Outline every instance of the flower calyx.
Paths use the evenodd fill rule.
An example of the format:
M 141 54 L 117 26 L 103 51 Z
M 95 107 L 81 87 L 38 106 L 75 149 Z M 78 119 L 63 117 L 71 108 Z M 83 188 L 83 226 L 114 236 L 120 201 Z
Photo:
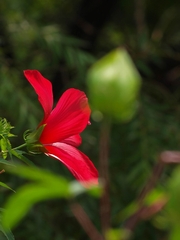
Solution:
M 45 126 L 47 125 L 45 124 L 38 127 L 39 128 L 34 131 L 30 131 L 30 130 L 25 131 L 23 136 L 27 146 L 27 148 L 30 153 L 37 154 L 44 152 L 43 150 L 43 146 L 39 141 L 41 135 L 43 131 Z

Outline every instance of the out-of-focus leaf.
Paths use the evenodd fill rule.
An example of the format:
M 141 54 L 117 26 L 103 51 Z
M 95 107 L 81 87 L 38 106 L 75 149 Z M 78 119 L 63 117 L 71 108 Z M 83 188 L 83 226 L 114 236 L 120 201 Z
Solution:
M 67 190 L 68 188 L 62 184 L 57 188 L 56 184 L 53 186 L 52 184 L 47 186 L 45 185 L 29 184 L 22 187 L 18 190 L 16 194 L 12 195 L 8 200 L 5 206 L 6 210 L 4 213 L 2 220 L 3 221 L 3 225 L 5 229 L 8 227 L 12 228 L 25 216 L 28 211 L 32 206 L 34 204 L 40 201 L 59 197 L 62 198 L 66 198 L 70 195 Z
M 120 212 L 117 216 L 117 218 L 116 218 L 118 222 L 123 221 L 132 215 L 138 210 L 138 206 L 137 202 L 134 201 L 134 202 L 129 205 L 121 211 Z
M 169 240 L 175 240 L 179 239 L 180 235 L 180 231 L 179 226 L 178 224 L 175 224 L 172 228 L 170 232 Z
M 0 164 L 2 164 L 10 166 L 15 166 L 13 163 L 7 160 L 5 160 L 1 158 L 0 159 Z
M 68 188 L 69 184 L 67 180 L 64 178 L 60 176 L 57 176 L 52 173 L 46 170 L 42 170 L 36 167 L 30 167 L 19 165 L 18 164 L 16 168 L 10 168 L 12 167 L 7 168 L 7 171 L 30 180 L 35 181 L 39 183 L 43 184 L 47 186 L 52 184 L 55 188 L 55 186 L 59 188 L 59 191 L 64 191 L 64 189 Z
M 144 200 L 144 204 L 147 206 L 149 206 L 159 200 L 164 199 L 164 200 L 167 199 L 167 196 L 163 190 L 161 189 L 155 188 L 157 189 L 154 189 L 150 192 L 148 193 Z
M 4 228 L 2 224 L 2 220 L 1 222 L 2 218 L 2 216 L 5 210 L 1 208 L 0 209 L 0 233 L 1 231 L 0 236 L 0 240 L 2 235 L 3 235 L 3 239 L 7 238 L 5 239 L 10 240 L 15 240 L 15 239 L 12 233 L 9 228 L 5 229 Z
M 92 195 L 97 195 L 99 192 L 98 187 L 93 187 L 85 188 L 78 183 L 74 182 L 70 183 L 64 178 L 60 176 L 57 176 L 47 171 L 43 170 L 33 167 L 21 166 L 21 165 L 14 168 L 7 168 L 7 171 L 33 181 L 36 183 L 26 185 L 17 190 L 16 194 L 13 194 L 7 201 L 5 207 L 6 211 L 4 213 L 3 219 L 3 223 L 5 228 L 9 227 L 11 228 L 15 226 L 25 215 L 30 208 L 36 203 L 40 201 L 45 200 L 56 198 L 72 198 L 72 197 L 87 191 Z
M 91 186 L 88 190 L 86 190 L 88 194 L 89 194 L 94 197 L 100 197 L 102 193 L 102 191 L 103 191 L 101 186 L 99 185 L 97 186 L 96 184 L 95 186 Z
M 125 240 L 129 239 L 130 235 L 131 237 L 131 232 L 125 229 L 111 229 L 107 231 L 106 236 L 106 240 Z
M 180 167 L 179 167 L 175 169 L 172 176 L 169 181 L 167 187 L 168 185 L 168 195 L 169 199 L 167 205 L 166 209 L 165 207 L 166 215 L 166 220 L 167 220 L 169 224 L 168 224 L 171 230 L 169 239 L 172 240 L 180 239 L 180 230 L 179 226 L 180 218 L 180 193 L 179 189 L 180 183 Z
M 72 192 L 74 196 L 76 196 L 85 192 L 86 191 L 85 187 L 82 186 L 79 182 L 75 181 L 74 181 L 70 183 L 69 188 L 70 192 Z
M 91 185 L 88 187 L 87 188 L 83 186 L 79 182 L 75 181 L 74 180 L 71 184 L 70 182 L 69 189 L 70 187 L 70 192 L 74 195 L 72 196 L 76 196 L 78 195 L 86 192 L 92 196 L 95 197 L 100 197 L 102 192 L 102 187 L 99 185 Z
M 169 181 L 168 186 L 168 190 L 169 200 L 167 206 L 167 210 L 168 210 L 171 217 L 171 220 L 175 223 L 180 221 L 180 193 L 179 189 L 180 183 L 180 168 L 178 167 L 174 172 L 170 180 Z
M 2 182 L 0 182 L 0 186 L 1 186 L 8 189 L 14 191 L 12 192 L 16 192 L 6 184 Z

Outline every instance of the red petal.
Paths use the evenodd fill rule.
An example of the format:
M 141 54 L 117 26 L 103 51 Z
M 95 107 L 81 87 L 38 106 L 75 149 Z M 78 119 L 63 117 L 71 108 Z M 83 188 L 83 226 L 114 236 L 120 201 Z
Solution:
M 82 142 L 81 136 L 78 134 L 76 135 L 70 136 L 70 137 L 63 140 L 62 142 L 73 146 L 78 147 Z
M 38 96 L 38 99 L 42 106 L 44 111 L 44 119 L 42 123 L 45 121 L 45 120 L 49 115 L 52 109 L 53 105 L 53 100 L 52 85 L 50 81 L 43 77 L 39 71 L 35 70 L 25 70 L 24 73 L 25 76 L 30 83 L 34 89 Z
M 53 111 L 51 113 L 46 122 L 46 125 L 40 139 L 40 142 L 44 144 L 45 143 L 50 143 L 59 142 L 71 136 L 81 133 L 87 125 L 89 120 L 90 114 L 90 109 L 88 104 L 88 100 L 86 96 L 82 91 L 73 88 L 66 91 L 65 91 L 63 95 L 62 95 Z
M 78 180 L 84 183 L 84 182 L 88 182 L 96 184 L 98 184 L 98 173 L 96 169 L 93 164 L 88 157 L 74 147 L 64 143 L 55 143 L 51 145 L 46 145 L 44 146 L 48 152 L 46 155 L 50 156 L 57 159 L 63 163 L 72 173 Z

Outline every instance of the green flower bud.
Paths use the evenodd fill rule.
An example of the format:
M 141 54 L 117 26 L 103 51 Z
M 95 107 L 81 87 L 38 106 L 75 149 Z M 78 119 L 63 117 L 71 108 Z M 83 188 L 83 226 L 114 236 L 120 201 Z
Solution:
M 32 132 L 29 130 L 27 130 L 24 134 L 24 139 L 27 145 L 27 147 L 28 151 L 32 153 L 37 154 L 42 152 L 43 146 L 39 141 L 39 139 L 44 129 L 45 125 L 46 124 L 42 125 L 36 130 Z
M 93 109 L 97 110 L 101 112 L 105 115 L 109 116 L 119 121 L 124 121 L 128 120 L 132 117 L 136 110 L 137 106 L 137 97 L 140 89 L 141 83 L 141 78 L 132 61 L 126 50 L 122 48 L 120 48 L 111 52 L 101 59 L 94 64 L 88 72 L 87 81 L 88 86 L 89 90 L 89 99 Z

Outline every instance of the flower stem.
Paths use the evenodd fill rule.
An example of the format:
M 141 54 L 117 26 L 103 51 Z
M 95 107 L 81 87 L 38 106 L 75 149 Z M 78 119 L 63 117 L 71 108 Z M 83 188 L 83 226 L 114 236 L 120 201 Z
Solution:
M 101 235 L 96 228 L 84 210 L 80 204 L 76 203 L 72 203 L 70 206 L 72 212 L 77 220 L 83 228 L 87 234 L 89 238 L 89 239 L 94 240 L 104 240 L 103 236 L 101 236 Z
M 25 143 L 21 145 L 14 148 L 12 149 L 15 150 L 20 149 L 27 146 L 27 143 Z
M 103 188 L 103 193 L 100 200 L 100 209 L 101 225 L 104 236 L 105 234 L 110 227 L 110 206 L 109 187 L 109 171 L 108 167 L 109 167 L 108 161 L 109 149 L 110 126 L 111 125 L 109 119 L 105 118 L 102 123 L 100 135 L 100 148 L 99 163 L 100 177 L 103 181 L 104 189 Z

